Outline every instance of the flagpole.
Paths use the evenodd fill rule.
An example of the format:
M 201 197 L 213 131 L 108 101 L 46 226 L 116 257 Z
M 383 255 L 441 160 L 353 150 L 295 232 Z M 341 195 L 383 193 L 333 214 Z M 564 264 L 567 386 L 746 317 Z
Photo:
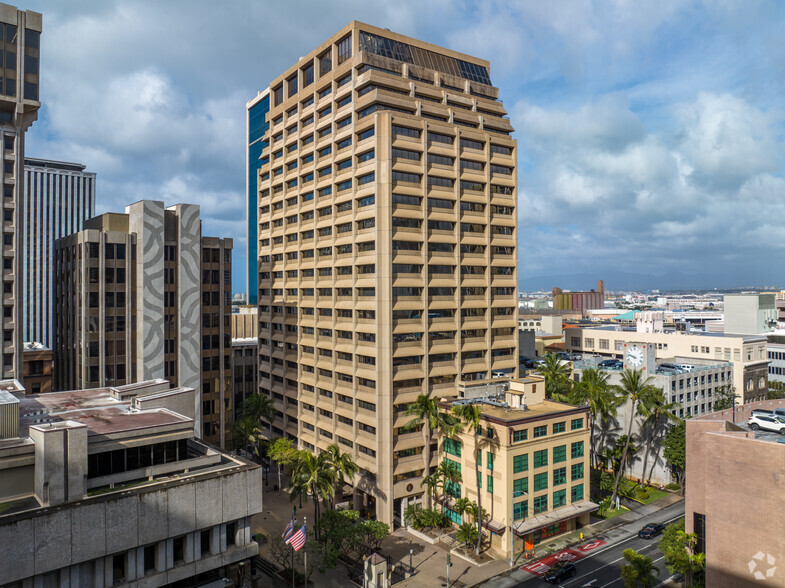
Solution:
M 295 588 L 295 553 L 294 548 L 292 543 L 290 542 L 290 546 L 292 554 L 292 588 Z M 295 523 L 296 525 L 296 519 L 294 519 Z
M 307 588 L 308 581 L 307 566 L 307 537 L 306 541 L 303 546 L 305 550 L 304 553 L 304 577 L 305 575 L 304 586 Z M 308 517 L 304 516 L 304 528 L 307 523 L 307 518 Z

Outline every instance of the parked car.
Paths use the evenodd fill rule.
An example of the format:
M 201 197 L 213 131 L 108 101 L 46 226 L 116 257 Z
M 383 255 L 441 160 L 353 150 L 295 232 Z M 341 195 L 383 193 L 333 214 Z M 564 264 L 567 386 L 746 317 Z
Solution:
M 682 373 L 685 371 L 680 365 L 669 363 L 662 363 L 658 365 L 658 369 L 663 369 L 675 371 L 673 372 L 677 373 Z
M 608 359 L 602 361 L 598 363 L 599 368 L 619 369 L 623 368 L 623 362 L 618 359 Z
M 779 433 L 781 435 L 785 435 L 785 419 L 781 419 L 780 417 L 761 415 L 752 415 L 747 424 L 752 431 L 761 430 L 770 431 Z
M 568 354 L 569 361 L 580 361 L 583 359 L 582 358 L 581 354 L 577 353 L 572 353 Z
M 576 566 L 571 562 L 562 561 L 557 563 L 553 566 L 545 573 L 544 578 L 547 582 L 554 584 L 560 583 L 562 581 L 575 575 L 577 572 Z
M 752 415 L 775 416 L 785 418 L 785 408 L 777 408 L 773 410 L 760 409 L 756 409 L 752 411 Z
M 661 523 L 649 523 L 642 528 L 638 533 L 639 538 L 647 539 L 651 539 L 658 535 L 662 534 L 665 525 Z
M 691 364 L 677 364 L 677 366 L 681 369 L 686 372 L 690 372 L 696 369 L 696 366 Z

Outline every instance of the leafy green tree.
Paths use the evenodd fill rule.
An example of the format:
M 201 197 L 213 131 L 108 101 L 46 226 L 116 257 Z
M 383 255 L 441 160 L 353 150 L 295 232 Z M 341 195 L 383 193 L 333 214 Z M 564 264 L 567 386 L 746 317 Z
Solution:
M 785 383 L 777 381 L 768 381 L 767 396 L 767 400 L 772 400 L 781 399 L 785 398 Z
M 534 372 L 544 377 L 546 398 L 556 401 L 563 402 L 568 402 L 572 385 L 572 381 L 570 380 L 571 368 L 569 363 L 558 358 L 555 354 L 549 353 L 544 356 L 543 361 Z
M 473 545 L 477 540 L 477 535 L 478 531 L 476 526 L 474 524 L 466 522 L 466 523 L 461 524 L 456 533 L 456 540 L 464 544 L 467 548 Z
M 585 405 L 589 407 L 590 413 L 589 429 L 590 433 L 590 463 L 594 468 L 599 464 L 596 453 L 594 427 L 597 419 L 606 420 L 616 416 L 618 407 L 623 400 L 617 396 L 615 388 L 608 384 L 609 374 L 603 371 L 593 368 L 584 370 L 578 383 L 574 384 L 569 396 L 569 403 L 577 405 Z
M 458 484 L 462 482 L 462 476 L 457 466 L 453 463 L 445 460 L 438 467 L 435 473 L 436 473 L 440 480 L 440 486 L 447 492 L 448 489 L 453 488 Z
M 327 452 L 322 452 L 317 457 L 307 450 L 298 451 L 297 457 L 291 465 L 291 474 L 289 485 L 290 500 L 294 500 L 297 495 L 305 495 L 307 501 L 309 496 L 314 500 L 315 524 L 317 531 L 317 539 L 319 539 L 320 502 L 327 503 L 334 494 L 337 475 Z
M 234 449 L 241 449 L 244 451 L 249 451 L 258 457 L 260 457 L 266 453 L 269 442 L 259 426 L 259 421 L 248 417 L 244 417 L 234 421 L 232 425 L 232 443 Z
M 663 449 L 663 457 L 670 468 L 672 473 L 676 478 L 681 488 L 681 493 L 684 494 L 684 487 L 686 471 L 686 420 L 679 420 L 675 425 L 671 426 L 666 434 L 662 445 Z
M 420 484 L 422 488 L 424 485 L 427 489 L 427 494 L 435 503 L 437 496 L 437 492 L 443 485 L 443 480 L 438 472 L 434 472 L 424 477 Z
M 686 587 L 703 588 L 705 584 L 705 554 L 696 552 L 698 540 L 696 533 L 687 534 L 684 529 L 684 518 L 665 527 L 659 545 L 661 551 L 670 572 L 681 574 L 685 579 Z
M 480 406 L 476 404 L 461 404 L 452 406 L 452 412 L 460 421 L 465 426 L 467 426 L 474 431 L 474 459 L 477 490 L 478 492 L 478 509 L 481 509 L 482 486 L 481 482 L 479 466 L 479 435 L 481 431 L 482 413 Z M 481 520 L 477 519 L 478 532 L 476 550 L 476 554 L 479 555 L 481 546 L 482 536 Z
M 647 431 L 648 433 L 646 440 L 646 450 L 643 465 L 643 477 L 646 478 L 646 472 L 649 455 L 656 442 L 660 440 L 665 426 L 668 422 L 676 422 L 680 418 L 674 414 L 680 405 L 674 402 L 669 402 L 663 390 L 659 389 L 657 393 L 652 393 L 647 403 L 641 403 L 641 414 L 645 417 L 643 422 L 642 431 Z
M 262 418 L 271 424 L 275 415 L 275 408 L 272 400 L 270 396 L 256 393 L 247 397 L 244 402 L 241 409 L 241 414 L 242 418 L 249 418 L 259 422 Z
M 389 536 L 390 530 L 387 524 L 377 521 L 361 520 L 358 511 L 350 510 L 326 510 L 316 526 L 320 541 L 324 544 L 328 555 L 328 565 L 332 568 L 338 558 L 358 561 L 365 555 L 369 555 L 380 547 L 382 541 Z
M 624 582 L 626 588 L 652 588 L 657 582 L 657 576 L 659 569 L 653 565 L 653 560 L 646 556 L 639 554 L 634 549 L 624 549 L 623 556 L 629 563 L 622 566 L 621 573 L 621 578 Z
M 735 387 L 728 385 L 724 386 L 721 386 L 715 389 L 715 399 L 712 406 L 712 411 L 719 411 L 735 407 L 736 403 L 736 398 Z
M 425 477 L 430 476 L 431 462 L 431 439 L 433 432 L 439 429 L 445 429 L 449 433 L 454 422 L 453 418 L 448 420 L 447 415 L 440 411 L 436 399 L 428 394 L 420 394 L 404 413 L 404 415 L 413 417 L 406 425 L 407 429 L 415 430 L 422 427 L 423 435 L 425 466 Z M 426 507 L 430 507 L 431 494 L 426 493 Z
M 645 408 L 641 410 L 641 406 L 647 407 L 651 405 L 651 398 L 658 393 L 659 389 L 650 384 L 652 377 L 643 379 L 643 371 L 626 369 L 622 372 L 621 385 L 616 387 L 619 395 L 631 402 L 625 445 L 622 455 L 621 466 L 616 475 L 613 493 L 611 499 L 612 503 L 616 501 L 619 483 L 624 470 L 624 466 L 632 435 L 632 427 L 636 415 L 645 416 Z
M 298 451 L 293 445 L 292 441 L 287 438 L 276 438 L 270 445 L 268 449 L 268 456 L 278 465 L 278 487 L 282 487 L 281 475 L 283 467 L 288 467 L 292 465 L 294 461 L 298 456 Z

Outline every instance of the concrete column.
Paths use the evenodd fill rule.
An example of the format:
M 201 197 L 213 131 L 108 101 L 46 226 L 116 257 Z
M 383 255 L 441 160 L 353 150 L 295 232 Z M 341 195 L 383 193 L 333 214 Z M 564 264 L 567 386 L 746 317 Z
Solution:
M 193 534 L 194 536 L 193 545 L 194 561 L 198 561 L 202 558 L 201 545 L 201 531 L 197 531 Z
M 184 539 L 184 561 L 190 563 L 195 560 L 195 537 L 198 533 L 188 533 Z
M 167 568 L 167 541 L 160 541 L 156 544 L 155 555 L 155 568 L 157 572 L 164 572 Z
M 170 569 L 174 567 L 173 550 L 173 539 L 169 538 L 161 542 L 165 544 L 166 569 Z
M 105 586 L 112 586 L 114 582 L 113 575 L 113 568 L 112 555 L 104 557 L 104 582 Z
M 226 551 L 227 547 L 226 524 L 219 525 L 220 541 L 220 552 L 222 553 Z
M 243 526 L 245 539 L 243 545 L 249 544 L 252 540 L 252 532 L 251 517 L 246 517 L 244 520 L 244 524 Z
M 59 588 L 70 588 L 71 584 L 71 568 L 70 567 L 61 570 L 59 576 Z
M 137 549 L 132 549 L 127 552 L 126 561 L 126 581 L 132 581 L 136 580 L 137 576 Z
M 99 558 L 94 560 L 93 577 L 93 583 L 96 588 L 104 588 L 105 584 L 104 577 L 104 566 L 105 558 Z
M 222 535 L 223 525 L 216 525 L 210 529 L 210 551 L 212 555 L 216 555 L 220 553 L 225 550 L 225 541 L 222 542 Z M 222 543 L 224 547 L 222 550 Z
M 138 547 L 136 550 L 136 573 L 135 578 L 139 579 L 144 577 L 145 573 L 144 548 L 145 547 Z

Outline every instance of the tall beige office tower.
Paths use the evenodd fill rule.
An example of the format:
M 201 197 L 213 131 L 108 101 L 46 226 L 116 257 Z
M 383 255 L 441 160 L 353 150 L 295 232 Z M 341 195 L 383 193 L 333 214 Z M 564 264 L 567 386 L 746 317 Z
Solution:
M 231 240 L 202 236 L 199 205 L 179 204 L 165 208 L 164 202 L 145 200 L 126 206 L 126 213 L 107 213 L 85 221 L 85 229 L 56 241 L 54 251 L 54 334 L 55 390 L 114 386 L 161 378 L 168 380 L 171 386 L 185 386 L 195 389 L 195 435 L 221 446 L 230 445 L 232 412 L 231 371 Z
M 517 370 L 516 294 L 517 290 L 516 143 L 497 89 L 491 85 L 488 62 L 353 21 L 270 83 L 271 102 L 259 177 L 259 251 L 260 391 L 273 395 L 279 412 L 273 428 L 312 450 L 334 443 L 353 455 L 361 469 L 355 481 L 355 506 L 374 512 L 382 522 L 397 522 L 407 503 L 422 498 L 424 433 L 403 428 L 410 419 L 402 413 L 422 392 L 437 397 L 456 394 L 459 380 L 481 380 Z
M 23 293 L 24 209 L 24 148 L 25 132 L 37 118 L 39 107 L 39 64 L 42 15 L 31 11 L 21 11 L 7 4 L 0 4 L 0 133 L 2 137 L 3 175 L 2 266 L 3 284 L 2 309 L 3 313 L 2 342 L 2 377 L 22 379 L 23 319 Z

